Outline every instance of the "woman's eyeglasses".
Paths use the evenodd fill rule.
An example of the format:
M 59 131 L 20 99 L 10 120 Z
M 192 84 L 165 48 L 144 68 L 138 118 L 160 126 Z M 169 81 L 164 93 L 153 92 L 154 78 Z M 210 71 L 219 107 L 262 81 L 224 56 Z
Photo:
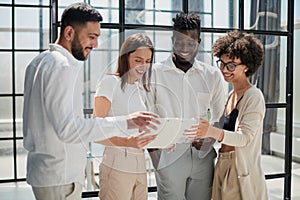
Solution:
M 225 68 L 223 67 L 226 67 L 228 71 L 232 72 L 235 71 L 236 67 L 240 65 L 243 65 L 243 63 L 239 63 L 239 64 L 233 62 L 225 63 L 221 60 L 220 59 L 216 61 L 218 67 L 222 70 Z

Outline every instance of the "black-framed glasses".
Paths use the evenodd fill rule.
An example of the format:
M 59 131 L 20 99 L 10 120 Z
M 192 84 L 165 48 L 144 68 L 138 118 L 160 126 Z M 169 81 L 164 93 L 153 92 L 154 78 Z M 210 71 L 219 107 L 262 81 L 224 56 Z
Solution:
M 239 63 L 239 64 L 233 62 L 225 63 L 220 59 L 216 61 L 218 67 L 222 70 L 225 68 L 223 67 L 226 67 L 228 71 L 232 72 L 235 71 L 236 67 L 240 65 L 243 65 L 243 63 Z

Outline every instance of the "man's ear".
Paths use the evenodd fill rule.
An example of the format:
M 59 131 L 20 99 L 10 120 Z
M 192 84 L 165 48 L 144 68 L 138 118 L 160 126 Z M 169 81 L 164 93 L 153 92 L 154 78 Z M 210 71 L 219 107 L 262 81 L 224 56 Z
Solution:
M 74 37 L 75 33 L 75 31 L 73 27 L 71 26 L 66 26 L 64 30 L 64 36 L 67 41 L 72 41 Z

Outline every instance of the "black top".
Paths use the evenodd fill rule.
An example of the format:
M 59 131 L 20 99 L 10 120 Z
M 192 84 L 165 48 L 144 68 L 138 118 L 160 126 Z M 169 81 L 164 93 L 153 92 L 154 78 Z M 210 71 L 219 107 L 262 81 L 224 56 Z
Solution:
M 243 95 L 238 101 L 235 107 L 231 112 L 230 114 L 226 115 L 225 116 L 225 111 L 228 101 L 231 98 L 229 97 L 225 106 L 224 112 L 220 119 L 220 126 L 225 130 L 231 131 L 235 131 L 235 127 L 236 121 L 239 111 L 237 108 L 238 105 L 240 101 L 243 97 Z

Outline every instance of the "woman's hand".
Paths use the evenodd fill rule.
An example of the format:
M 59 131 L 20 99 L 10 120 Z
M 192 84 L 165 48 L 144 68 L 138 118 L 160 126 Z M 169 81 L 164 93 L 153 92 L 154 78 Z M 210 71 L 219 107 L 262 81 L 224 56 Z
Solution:
M 150 129 L 156 130 L 158 128 L 154 125 L 159 125 L 160 123 L 160 121 L 156 119 L 159 117 L 159 116 L 153 113 L 144 111 L 139 111 L 141 112 L 136 112 L 128 115 L 127 124 L 129 129 L 137 128 L 141 130 L 140 131 L 144 130 L 147 131 Z
M 215 139 L 220 142 L 221 141 L 223 140 L 224 134 L 223 130 L 218 128 L 216 128 L 210 125 L 208 121 L 200 117 L 199 122 L 201 122 L 197 125 L 193 125 L 191 128 L 191 129 L 186 130 L 184 134 L 187 138 L 206 138 L 210 137 Z
M 129 147 L 138 148 L 142 148 L 149 144 L 149 143 L 155 139 L 157 135 L 150 135 L 145 132 L 141 133 L 137 135 L 132 135 L 125 139 L 127 140 L 126 142 L 126 146 Z

